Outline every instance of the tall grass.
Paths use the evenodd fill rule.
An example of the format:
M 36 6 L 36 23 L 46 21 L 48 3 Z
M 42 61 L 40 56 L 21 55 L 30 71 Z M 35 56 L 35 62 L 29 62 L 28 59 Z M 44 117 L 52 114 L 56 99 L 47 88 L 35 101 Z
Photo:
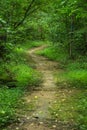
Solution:
M 62 74 L 58 73 L 60 74 L 57 74 L 56 78 L 57 76 L 57 80 L 55 81 L 57 81 L 57 85 L 64 88 L 67 87 L 72 87 L 76 88 L 80 89 L 78 88 L 83 89 L 87 89 L 87 71 L 83 70 L 70 70 L 72 71 L 67 71 Z
M 57 46 L 52 46 L 50 45 L 49 47 L 44 49 L 45 50 L 38 51 L 37 54 L 44 56 L 50 59 L 51 60 L 58 61 L 62 63 L 66 63 L 66 62 L 69 57 L 67 53 L 64 49 L 61 49 Z M 64 52 L 65 52 L 65 53 L 64 54 Z

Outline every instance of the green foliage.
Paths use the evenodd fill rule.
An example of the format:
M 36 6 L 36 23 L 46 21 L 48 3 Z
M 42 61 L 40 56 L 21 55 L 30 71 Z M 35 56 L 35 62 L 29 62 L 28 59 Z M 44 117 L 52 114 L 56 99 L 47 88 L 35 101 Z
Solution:
M 82 57 L 79 58 L 81 59 L 77 59 L 76 61 L 71 60 L 73 61 L 68 60 L 66 66 L 65 64 L 65 69 L 66 69 L 62 74 L 58 74 L 57 84 L 61 84 L 63 88 L 64 87 L 69 86 L 69 87 L 84 88 L 82 89 L 87 88 L 87 67 L 86 58 Z
M 25 88 L 29 86 L 31 87 L 34 86 L 38 86 L 41 81 L 41 75 L 34 70 L 32 68 L 25 64 L 16 64 L 12 63 L 14 64 L 10 64 L 6 66 L 8 69 L 7 73 L 4 69 L 2 71 L 1 69 L 1 74 L 0 78 L 2 86 L 5 85 L 7 85 L 7 87 L 12 87 L 10 88 L 15 87 L 20 87 Z
M 10 58 L 12 59 L 6 63 L 2 62 L 0 72 L 1 73 L 0 78 L 1 82 L 0 82 L 3 86 L 3 84 L 8 86 L 9 87 L 20 87 L 25 88 L 27 86 L 35 86 L 39 85 L 39 84 L 41 81 L 41 75 L 35 71 L 35 70 L 30 67 L 29 62 L 33 62 L 32 61 L 31 59 L 28 63 L 26 58 L 27 52 L 26 54 L 27 49 L 37 46 L 41 45 L 43 43 L 41 42 L 34 42 L 30 43 L 32 44 L 28 43 L 24 45 L 23 44 L 21 48 L 19 44 L 19 47 L 15 47 L 15 48 L 12 55 L 14 56 Z
M 19 101 L 20 98 L 23 92 L 24 91 L 22 91 L 19 89 L 18 88 L 14 89 L 0 88 L 0 127 L 3 125 L 7 123 L 9 123 L 16 119 L 15 117 L 16 115 L 15 116 L 16 112 L 16 109 L 19 105 L 20 102 Z
M 0 55 L 1 55 L 0 59 L 8 60 L 7 54 L 8 55 L 10 55 L 11 51 L 13 50 L 14 46 L 20 43 L 26 42 L 27 40 L 32 39 L 30 40 L 37 38 L 35 39 L 40 40 L 43 35 L 43 34 L 42 30 L 40 33 L 40 29 L 41 27 L 43 31 L 43 25 L 42 23 L 40 28 L 39 25 L 38 25 L 40 22 L 38 19 L 38 24 L 37 24 L 36 20 L 39 15 L 39 13 L 38 12 L 36 17 L 36 12 L 43 7 L 43 5 L 46 1 L 27 0 L 15 0 L 15 2 L 12 0 L 1 0 L 0 3 L 1 6 L 0 11 L 0 43 Z M 43 17 L 42 19 L 44 19 Z
M 44 43 L 43 41 L 27 41 L 26 43 L 22 44 L 22 47 L 20 44 L 19 51 L 23 49 L 23 50 L 27 50 L 35 47 L 38 47 L 45 44 Z M 18 49 L 18 48 L 17 47 L 17 49 Z
M 60 83 L 62 87 L 67 87 L 65 86 L 69 87 L 67 86 L 71 87 L 72 85 L 72 87 L 81 88 L 87 88 L 87 65 L 86 60 L 87 58 L 85 57 L 80 57 L 74 61 L 69 59 L 67 51 L 63 50 L 65 49 L 58 48 L 61 46 L 52 46 L 50 47 L 49 47 L 41 51 L 39 51 L 36 53 L 44 56 L 45 56 L 50 59 L 53 60 L 60 62 L 59 64 L 61 63 L 60 67 L 66 69 L 66 71 L 61 74 L 61 73 L 57 75 L 58 79 L 57 77 L 57 82 L 58 86 Z
M 80 70 L 78 69 L 85 70 L 86 72 L 87 66 L 86 58 L 85 57 L 81 57 L 80 61 L 76 61 L 70 62 L 66 65 L 66 69 L 69 70 Z M 85 61 L 82 59 L 85 58 Z
M 77 120 L 78 126 L 80 130 L 86 130 L 87 128 L 87 115 L 86 117 L 87 113 L 87 95 L 86 97 L 87 92 L 86 90 L 85 94 L 81 94 L 79 97 L 77 108 L 77 112 L 79 113 Z
M 16 81 L 16 86 L 19 87 L 23 87 L 30 86 L 30 87 L 34 86 L 38 86 L 41 81 L 40 76 L 41 75 L 27 65 L 23 64 L 18 64 L 20 65 L 15 66 L 17 67 L 13 66 L 12 71 L 15 75 L 16 76 L 14 76 L 17 82 Z
M 61 86 L 62 84 L 62 87 L 69 87 L 67 86 L 71 87 L 82 88 L 82 89 L 87 88 L 87 71 L 83 70 L 71 70 L 73 71 L 66 72 L 65 71 L 62 75 L 58 74 L 57 84 Z
M 54 2 L 50 3 L 50 5 L 48 5 L 51 11 L 50 12 L 50 19 L 49 23 L 50 31 L 50 38 L 56 45 L 59 41 L 61 43 L 61 47 L 64 46 L 65 46 L 66 50 L 67 50 L 70 57 L 75 57 L 77 53 L 78 54 L 82 54 L 84 55 L 87 51 L 87 45 L 86 47 L 87 39 L 87 32 L 86 34 L 87 24 L 86 22 L 87 18 L 87 12 L 86 7 L 87 9 L 87 5 L 86 1 L 76 0 L 72 1 L 72 0 L 65 1 L 57 0 Z
M 62 48 L 59 48 L 59 46 L 49 46 L 49 47 L 43 50 L 37 52 L 37 54 L 39 54 L 45 56 L 50 59 L 52 60 L 59 61 L 62 63 L 66 63 L 66 62 L 69 57 L 67 51 Z

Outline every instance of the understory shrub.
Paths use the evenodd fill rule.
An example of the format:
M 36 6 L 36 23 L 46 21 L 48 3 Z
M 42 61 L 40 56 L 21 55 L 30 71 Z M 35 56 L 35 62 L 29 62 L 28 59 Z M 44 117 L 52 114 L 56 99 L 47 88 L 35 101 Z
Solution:
M 58 61 L 64 64 L 66 63 L 68 58 L 69 58 L 68 53 L 62 48 L 57 47 L 59 46 L 48 46 L 50 47 L 43 49 L 45 50 L 38 51 L 37 54 L 39 54 L 43 56 L 45 56 L 50 59 L 56 61 Z
M 41 80 L 41 75 L 33 69 L 28 65 L 23 63 L 15 64 L 17 63 L 12 63 L 8 65 L 7 64 L 5 70 L 4 67 L 1 71 L 0 69 L 1 74 L 0 79 L 1 86 L 6 85 L 6 86 L 11 88 L 15 87 L 19 87 L 26 88 L 28 86 L 32 86 L 30 87 L 34 86 L 38 86 L 40 84 Z
M 21 45 L 19 45 L 19 49 L 20 47 L 24 50 L 26 50 L 36 47 L 43 45 L 45 43 L 42 41 L 26 41 L 26 43 L 23 43 L 21 47 Z M 46 42 L 47 44 L 47 41 Z
M 79 114 L 77 118 L 78 128 L 80 130 L 87 130 L 87 115 L 86 117 L 87 113 L 87 91 L 85 91 L 85 94 L 81 94 L 78 99 L 79 99 L 77 105 L 78 103 L 77 107 L 77 111 Z
M 57 81 L 58 87 L 60 84 L 60 88 L 61 86 L 64 87 L 71 87 L 82 88 L 84 88 L 82 89 L 87 88 L 87 71 L 83 70 L 71 70 L 73 71 L 64 72 L 62 75 L 58 74 L 57 77 Z
M 34 86 L 38 86 L 40 84 L 41 80 L 40 76 L 41 78 L 41 75 L 33 69 L 28 66 L 29 65 L 23 64 L 19 64 L 19 65 L 13 68 L 13 72 L 15 72 L 15 76 L 16 82 L 17 80 L 16 86 L 21 87 L 32 86 L 30 87 Z
M 21 96 L 23 93 L 23 91 L 17 88 L 13 89 L 9 89 L 4 87 L 5 88 L 0 88 L 0 127 L 4 125 L 5 124 L 11 123 L 12 121 L 16 119 L 16 107 L 17 109 L 20 103 L 19 101 L 20 101 Z

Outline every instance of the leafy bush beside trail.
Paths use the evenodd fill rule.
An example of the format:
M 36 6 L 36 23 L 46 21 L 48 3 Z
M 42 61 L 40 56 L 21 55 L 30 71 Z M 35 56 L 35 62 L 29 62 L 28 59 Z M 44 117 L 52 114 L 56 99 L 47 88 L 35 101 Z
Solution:
M 16 119 L 16 108 L 18 108 L 18 107 L 20 103 L 21 102 L 19 102 L 21 97 L 23 93 L 23 91 L 17 88 L 14 89 L 0 88 L 0 127 L 6 124 L 11 122 Z
M 16 120 L 16 112 L 17 110 L 21 104 L 22 103 L 21 100 L 22 97 L 27 88 L 28 88 L 29 92 L 33 87 L 38 87 L 42 80 L 41 79 L 41 74 L 36 71 L 36 70 L 31 67 L 30 66 L 30 62 L 33 62 L 32 59 L 27 60 L 26 54 L 26 50 L 33 47 L 34 46 L 32 42 L 32 46 L 31 45 L 27 43 L 27 46 L 26 44 L 20 47 L 20 44 L 19 47 L 15 47 L 15 48 L 11 54 L 12 54 L 11 56 L 9 53 L 10 59 L 5 62 L 6 61 L 2 61 L 0 69 L 0 128 L 1 128 L 7 124 L 11 123 Z M 36 44 L 35 41 L 34 44 Z M 31 47 L 29 47 L 30 45 Z
M 59 74 L 57 76 L 57 82 L 58 86 L 59 86 L 62 87 L 60 86 L 65 87 L 70 87 L 81 88 L 82 89 L 87 88 L 87 71 L 83 70 L 71 70 L 73 71 L 69 71 L 62 74 L 63 75 Z
M 50 45 L 49 47 L 43 50 L 37 52 L 37 54 L 39 54 L 43 56 L 45 56 L 51 60 L 58 61 L 62 62 L 60 63 L 65 63 L 69 57 L 68 56 L 67 52 L 63 49 L 62 49 L 57 46 L 52 46 Z M 64 52 L 66 53 L 63 53 Z

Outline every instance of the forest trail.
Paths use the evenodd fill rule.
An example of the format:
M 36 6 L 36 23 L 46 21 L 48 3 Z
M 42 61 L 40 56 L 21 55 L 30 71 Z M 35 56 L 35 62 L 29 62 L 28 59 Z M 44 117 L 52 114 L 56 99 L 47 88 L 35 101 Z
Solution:
M 51 61 L 46 58 L 42 56 L 37 56 L 39 55 L 35 54 L 36 51 L 44 49 L 45 46 L 40 46 L 42 47 L 35 48 L 28 51 L 28 55 L 32 58 L 36 65 L 36 70 L 42 73 L 43 78 L 43 82 L 42 82 L 40 87 L 35 89 L 34 90 L 30 95 L 30 93 L 25 96 L 25 99 L 27 103 L 30 103 L 31 100 L 35 100 L 35 103 L 36 107 L 34 111 L 33 111 L 31 115 L 27 112 L 25 112 L 25 116 L 22 121 L 21 120 L 19 126 L 15 126 L 14 130 L 72 130 L 70 127 L 69 129 L 66 125 L 62 126 L 64 125 L 60 122 L 56 124 L 60 126 L 58 127 L 56 127 L 55 123 L 52 121 L 51 116 L 49 112 L 49 108 L 56 99 L 56 89 L 57 87 L 55 83 L 54 76 L 53 77 L 54 72 L 59 71 L 61 70 L 59 69 L 58 68 L 58 63 L 53 61 Z M 60 94 L 60 91 L 59 92 L 59 96 L 61 93 L 62 96 L 62 90 Z M 11 130 L 13 130 L 12 128 L 11 126 Z M 68 93 L 65 94 L 68 95 Z
M 39 50 L 41 50 L 46 46 L 40 46 L 42 47 L 35 48 L 29 51 L 30 58 L 31 56 L 33 60 L 36 64 L 36 69 L 41 73 L 42 73 L 43 78 L 43 82 L 39 88 L 35 90 L 32 94 L 26 97 L 26 100 L 32 99 L 33 97 L 37 98 L 37 107 L 35 111 L 31 117 L 31 123 L 29 123 L 29 122 L 24 125 L 24 128 L 26 128 L 26 130 L 50 130 L 52 129 L 47 126 L 47 122 L 51 120 L 51 119 L 50 115 L 49 110 L 48 110 L 51 105 L 51 104 L 55 98 L 56 97 L 55 94 L 56 90 L 55 92 L 56 87 L 53 75 L 53 73 L 56 69 L 55 68 L 57 67 L 57 63 L 55 62 L 50 61 L 46 58 L 41 56 L 36 55 L 35 52 Z

